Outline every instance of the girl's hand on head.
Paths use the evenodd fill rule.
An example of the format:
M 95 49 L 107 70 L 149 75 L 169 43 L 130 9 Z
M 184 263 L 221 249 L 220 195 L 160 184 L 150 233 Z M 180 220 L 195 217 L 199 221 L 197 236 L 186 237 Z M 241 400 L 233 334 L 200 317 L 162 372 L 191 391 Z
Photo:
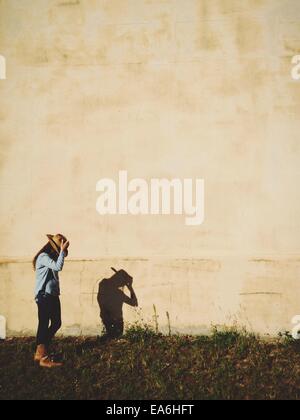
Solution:
M 69 241 L 64 242 L 64 240 L 62 240 L 61 243 L 61 251 L 63 252 L 67 249 L 68 249 L 70 243 L 69 242 Z

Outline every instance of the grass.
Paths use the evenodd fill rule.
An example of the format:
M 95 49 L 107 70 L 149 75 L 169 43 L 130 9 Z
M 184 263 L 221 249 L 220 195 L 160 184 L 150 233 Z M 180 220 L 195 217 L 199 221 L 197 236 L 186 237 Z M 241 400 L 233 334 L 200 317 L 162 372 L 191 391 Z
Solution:
M 265 342 L 250 334 L 233 330 L 214 330 L 212 336 L 164 336 L 148 327 L 142 328 L 134 325 L 123 339 L 102 344 L 95 338 L 70 338 L 58 339 L 55 344 L 57 350 L 63 351 L 65 362 L 64 367 L 58 370 L 46 371 L 34 366 L 32 359 L 34 348 L 34 339 L 28 338 L 12 339 L 0 343 L 0 400 L 58 400 L 75 399 L 132 400 L 163 399 L 196 400 L 279 399 L 300 399 L 300 345 L 288 337 L 284 337 L 274 342 Z

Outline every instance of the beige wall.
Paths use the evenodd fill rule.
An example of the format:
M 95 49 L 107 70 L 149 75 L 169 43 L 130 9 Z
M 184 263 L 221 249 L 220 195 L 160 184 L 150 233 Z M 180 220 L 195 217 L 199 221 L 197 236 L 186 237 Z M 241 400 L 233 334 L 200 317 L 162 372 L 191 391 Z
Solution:
M 300 120 L 300 83 L 291 79 L 291 58 L 300 52 L 300 1 L 293 0 L 0 0 L 0 53 L 7 59 L 7 79 L 0 82 L 0 314 L 6 315 L 10 333 L 32 332 L 35 327 L 35 308 L 32 299 L 34 276 L 28 260 L 44 242 L 44 234 L 62 232 L 70 237 L 72 244 L 69 261 L 62 276 L 64 308 L 65 333 L 91 333 L 97 330 L 98 313 L 93 294 L 97 280 L 109 275 L 111 265 L 126 269 L 133 274 L 142 309 L 140 313 L 128 312 L 128 319 L 151 319 L 156 304 L 161 325 L 166 325 L 166 311 L 170 312 L 172 327 L 181 331 L 204 331 L 213 323 L 237 323 L 262 333 L 290 329 L 290 319 L 300 312 L 299 268 L 300 204 Z M 201 227 L 186 227 L 182 217 L 164 216 L 134 217 L 130 216 L 100 217 L 96 212 L 96 182 L 103 177 L 116 178 L 121 169 L 128 170 L 130 177 L 204 178 L 206 183 L 206 220 Z

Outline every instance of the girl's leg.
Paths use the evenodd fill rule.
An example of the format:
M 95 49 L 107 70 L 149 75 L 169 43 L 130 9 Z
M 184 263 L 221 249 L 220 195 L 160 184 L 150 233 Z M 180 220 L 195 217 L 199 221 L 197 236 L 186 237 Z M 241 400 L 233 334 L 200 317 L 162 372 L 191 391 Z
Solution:
M 39 321 L 37 335 L 37 346 L 42 345 L 47 346 L 48 342 L 48 331 L 50 319 L 49 306 L 46 298 L 42 298 L 38 304 L 38 317 Z
M 61 312 L 59 298 L 53 298 L 50 296 L 46 296 L 45 298 L 41 299 L 38 305 L 39 311 L 39 325 L 37 337 L 37 341 L 38 345 L 36 353 L 34 357 L 35 362 L 39 363 L 40 367 L 49 369 L 59 367 L 63 365 L 56 362 L 49 357 L 48 351 L 48 347 L 52 338 L 59 328 L 61 324 L 60 316 Z M 49 323 L 51 320 L 51 325 L 49 329 Z
M 34 356 L 34 361 L 39 363 L 43 358 L 47 356 L 48 327 L 50 319 L 49 316 L 49 310 L 47 302 L 45 298 L 40 298 L 38 305 L 38 317 L 39 321 L 37 335 L 37 348 L 36 352 Z
M 49 346 L 51 342 L 55 335 L 61 327 L 62 323 L 61 318 L 61 306 L 60 299 L 57 297 L 49 297 L 50 307 L 50 318 L 51 324 L 48 330 L 47 345 Z

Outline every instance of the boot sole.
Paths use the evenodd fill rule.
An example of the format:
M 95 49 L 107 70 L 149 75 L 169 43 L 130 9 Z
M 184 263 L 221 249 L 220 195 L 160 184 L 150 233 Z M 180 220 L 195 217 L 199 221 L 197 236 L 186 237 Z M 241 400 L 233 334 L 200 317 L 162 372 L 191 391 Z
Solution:
M 41 365 L 42 364 L 38 365 L 41 367 L 39 368 L 46 369 L 57 369 L 62 367 L 64 365 L 53 366 L 49 366 Z

